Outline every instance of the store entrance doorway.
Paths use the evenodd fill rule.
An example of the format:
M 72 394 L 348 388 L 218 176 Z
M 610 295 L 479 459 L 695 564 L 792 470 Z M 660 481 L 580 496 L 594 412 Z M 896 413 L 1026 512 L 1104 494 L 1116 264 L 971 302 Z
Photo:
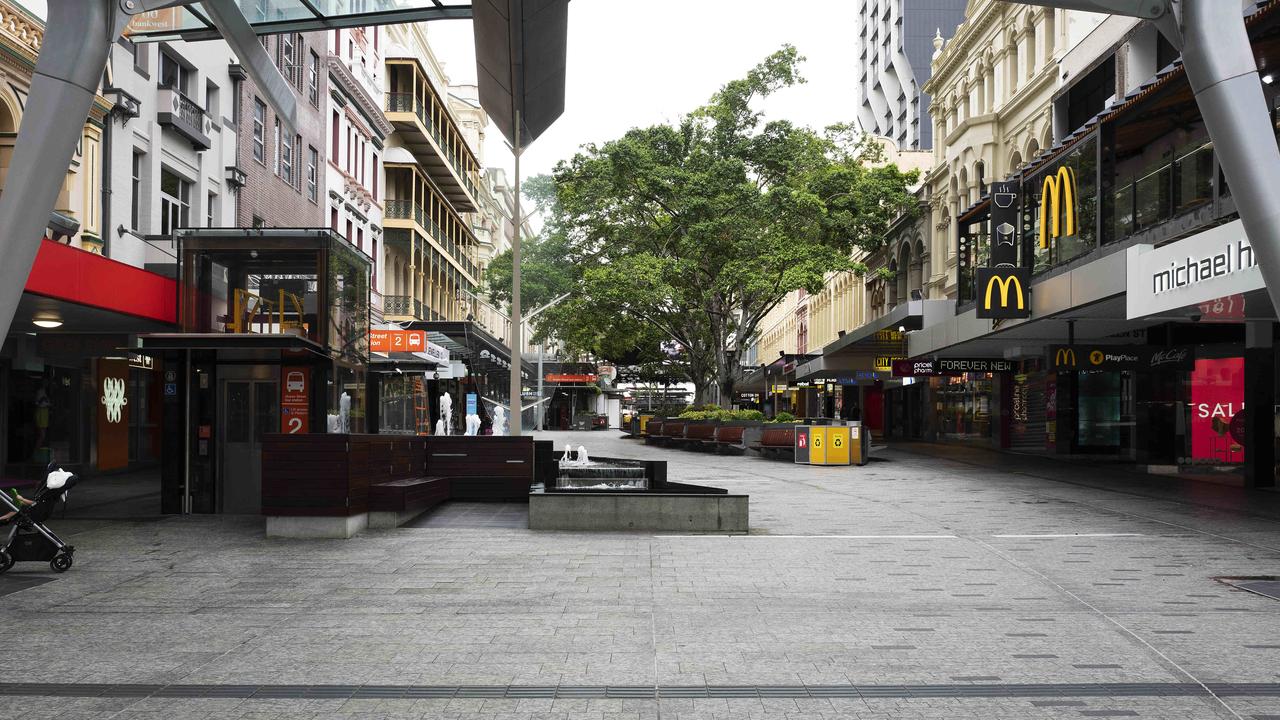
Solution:
M 263 435 L 279 432 L 279 389 L 276 380 L 226 378 L 221 381 L 218 426 L 220 441 L 218 484 L 221 512 L 232 514 L 259 514 L 261 510 L 261 452 Z

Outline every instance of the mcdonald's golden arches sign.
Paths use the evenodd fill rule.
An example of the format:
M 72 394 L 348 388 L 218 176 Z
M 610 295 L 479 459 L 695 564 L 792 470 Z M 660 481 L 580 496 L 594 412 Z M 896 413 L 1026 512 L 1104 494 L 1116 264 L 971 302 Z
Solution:
M 1077 231 L 1076 184 L 1074 170 L 1064 165 L 1057 170 L 1056 174 L 1045 174 L 1040 201 L 1039 224 L 1039 247 L 1048 249 L 1050 238 L 1067 237 L 1075 235 Z
M 1030 270 L 1026 268 L 1004 267 L 976 269 L 976 293 L 977 317 L 994 319 L 1025 318 L 1029 317 L 1031 312 L 1029 291 L 1030 277 Z

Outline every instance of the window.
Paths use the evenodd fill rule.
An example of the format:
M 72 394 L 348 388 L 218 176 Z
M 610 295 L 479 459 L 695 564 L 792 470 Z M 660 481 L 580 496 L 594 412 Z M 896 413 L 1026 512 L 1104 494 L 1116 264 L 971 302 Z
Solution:
M 191 84 L 195 73 L 168 51 L 163 49 L 160 54 L 160 86 L 176 90 L 187 97 L 191 95 Z
M 378 181 L 379 177 L 379 158 L 376 152 L 372 154 L 372 165 L 371 169 L 372 175 L 372 196 L 374 201 L 378 200 L 379 185 Z
M 349 243 L 354 235 L 354 226 L 352 220 L 348 219 L 346 226 L 346 233 L 345 237 Z
M 371 239 L 371 247 L 370 256 L 373 260 L 372 272 L 371 275 L 371 287 L 376 288 L 377 286 L 377 274 L 379 261 L 377 243 L 376 237 Z
M 265 222 L 263 218 L 259 216 L 255 215 L 252 218 L 252 229 L 261 229 L 265 227 Z
M 278 177 L 281 172 L 281 129 L 278 117 L 274 124 L 273 146 L 274 150 L 274 160 L 273 171 Z
M 332 131 L 332 146 L 331 157 L 336 158 L 341 156 L 340 147 L 341 141 L 340 137 L 341 125 L 341 117 L 338 111 L 334 110 L 332 114 Z
M 136 72 L 145 78 L 149 78 L 150 67 L 149 58 L 149 45 L 145 43 L 130 43 L 129 46 L 133 56 L 133 65 Z
M 207 197 L 206 210 L 206 227 L 211 228 L 218 226 L 217 213 L 217 195 L 213 192 L 209 192 Z
M 331 229 L 335 232 L 337 232 L 339 228 L 339 212 L 337 208 L 331 208 Z
M 293 159 L 294 144 L 293 139 L 282 136 L 280 148 L 280 176 L 289 186 L 294 186 Z M 278 122 L 277 120 L 277 131 L 279 134 Z
M 334 47 L 333 49 L 334 55 L 341 55 L 341 30 L 333 30 L 334 43 Z
M 320 64 L 319 56 L 314 52 L 310 52 L 308 82 L 308 91 L 309 99 L 312 105 L 318 107 L 319 103 L 319 86 Z
M 220 95 L 218 86 L 211 81 L 207 81 L 205 95 L 205 111 L 212 118 L 215 128 L 217 126 L 221 112 L 219 104 L 220 100 Z
M 168 235 L 180 228 L 189 227 L 190 199 L 191 183 L 165 168 L 161 170 L 161 234 Z
M 259 99 L 255 97 L 254 102 L 253 140 L 254 144 L 253 149 L 253 153 L 254 159 L 260 163 L 265 164 L 265 130 L 266 108 L 265 104 Z
M 145 162 L 145 154 L 135 150 L 132 157 L 132 176 L 131 187 L 132 191 L 131 210 L 131 229 L 140 230 L 143 198 L 143 181 Z
M 298 85 L 298 64 L 296 54 L 296 37 L 292 34 L 287 33 L 280 36 L 280 60 L 281 70 L 290 83 L 296 86 Z
M 364 237 L 362 228 L 356 230 L 356 247 L 363 250 L 363 241 Z
M 314 203 L 318 203 L 318 151 L 313 147 L 308 147 L 308 154 L 307 179 L 307 191 L 309 200 Z

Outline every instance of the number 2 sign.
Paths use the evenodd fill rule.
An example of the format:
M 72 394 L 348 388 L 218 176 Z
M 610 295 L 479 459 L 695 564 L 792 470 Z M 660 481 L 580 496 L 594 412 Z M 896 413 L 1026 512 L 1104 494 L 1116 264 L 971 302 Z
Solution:
M 311 385 L 311 367 L 286 366 L 281 368 L 282 389 L 280 406 L 281 420 L 281 432 L 288 434 L 306 434 L 309 430 L 309 401 Z

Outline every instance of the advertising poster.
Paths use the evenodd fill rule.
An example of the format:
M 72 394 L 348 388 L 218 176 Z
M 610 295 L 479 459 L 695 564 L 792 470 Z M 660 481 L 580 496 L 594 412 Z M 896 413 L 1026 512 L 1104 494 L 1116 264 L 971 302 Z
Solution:
M 281 431 L 286 434 L 304 434 L 309 432 L 309 400 L 311 388 L 311 371 L 310 367 L 292 366 L 281 367 L 282 389 L 280 406 L 281 418 Z
M 1192 460 L 1231 463 L 1244 461 L 1244 449 L 1230 433 L 1232 420 L 1244 407 L 1244 358 L 1196 359 L 1191 378 L 1191 414 Z

